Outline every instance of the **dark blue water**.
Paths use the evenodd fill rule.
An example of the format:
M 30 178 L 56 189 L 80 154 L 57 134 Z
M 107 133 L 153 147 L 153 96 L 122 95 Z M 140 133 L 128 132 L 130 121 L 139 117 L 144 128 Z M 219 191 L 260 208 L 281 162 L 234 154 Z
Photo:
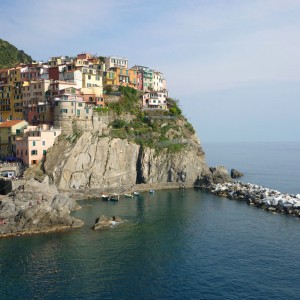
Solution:
M 185 190 L 157 191 L 153 196 L 145 192 L 140 199 L 121 199 L 118 203 L 112 204 L 98 200 L 87 200 L 81 203 L 88 205 L 74 215 L 85 220 L 86 224 L 83 228 L 69 232 L 4 239 L 0 239 L 0 299 L 7 299 L 299 299 L 300 291 L 300 263 L 299 259 L 300 247 L 300 218 L 271 214 L 241 202 L 218 198 L 209 194 L 191 189 Z M 129 221 L 108 231 L 94 231 L 90 229 L 96 217 L 103 215 L 117 215 Z

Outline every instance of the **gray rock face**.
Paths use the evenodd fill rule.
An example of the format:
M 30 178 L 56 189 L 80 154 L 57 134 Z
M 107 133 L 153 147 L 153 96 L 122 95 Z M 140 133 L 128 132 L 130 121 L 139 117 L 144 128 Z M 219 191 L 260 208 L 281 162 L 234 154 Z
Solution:
M 52 148 L 47 157 L 44 167 L 46 172 L 53 180 L 59 189 L 64 190 L 113 188 L 123 186 L 127 187 L 142 183 L 161 183 L 165 182 L 184 183 L 192 186 L 198 178 L 202 178 L 204 174 L 211 177 L 211 173 L 205 162 L 204 154 L 196 137 L 192 137 L 190 143 L 181 151 L 174 153 L 169 153 L 165 148 L 156 153 L 155 149 L 140 146 L 127 140 L 99 136 L 92 132 L 84 132 L 76 143 L 71 144 L 66 141 Z
M 81 207 L 76 202 L 65 195 L 59 194 L 56 186 L 48 184 L 48 180 L 47 176 L 42 183 L 35 180 L 34 179 L 24 182 L 24 184 L 17 189 L 13 190 L 10 194 L 1 197 L 0 204 L 0 235 L 14 235 L 28 233 L 46 232 L 82 226 L 83 222 L 70 216 L 70 211 Z

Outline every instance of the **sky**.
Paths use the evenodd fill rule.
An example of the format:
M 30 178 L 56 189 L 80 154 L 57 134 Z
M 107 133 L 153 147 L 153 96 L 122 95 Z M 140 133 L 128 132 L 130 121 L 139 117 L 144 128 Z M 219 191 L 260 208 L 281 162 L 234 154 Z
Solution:
M 202 143 L 212 142 L 293 141 L 300 142 L 300 0 L 121 0 L 90 0 L 86 2 L 81 0 L 0 0 L 1 20 L 0 37 L 21 49 L 38 61 L 44 61 L 53 56 L 73 56 L 84 52 L 104 56 L 115 55 L 128 58 L 130 67 L 136 64 L 147 66 L 163 73 L 166 79 L 170 97 L 178 99 L 184 114 L 196 129 Z

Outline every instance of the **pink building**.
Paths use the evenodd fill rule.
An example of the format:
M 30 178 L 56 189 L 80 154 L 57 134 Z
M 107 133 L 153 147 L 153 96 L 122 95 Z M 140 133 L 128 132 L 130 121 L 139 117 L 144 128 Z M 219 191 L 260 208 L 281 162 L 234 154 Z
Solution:
M 39 163 L 45 156 L 48 149 L 53 146 L 56 139 L 61 133 L 61 129 L 56 129 L 51 126 L 45 124 L 38 126 L 28 126 L 24 131 L 24 136 L 16 140 L 16 154 L 17 158 L 21 159 L 26 166 L 34 165 Z

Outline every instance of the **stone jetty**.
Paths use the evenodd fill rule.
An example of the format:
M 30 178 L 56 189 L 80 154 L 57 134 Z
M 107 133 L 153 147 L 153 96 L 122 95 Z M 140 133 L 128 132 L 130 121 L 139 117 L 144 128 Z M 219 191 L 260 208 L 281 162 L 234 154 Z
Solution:
M 226 197 L 229 199 L 239 200 L 247 202 L 247 204 L 255 206 L 274 213 L 287 214 L 295 216 L 300 217 L 300 194 L 295 195 L 289 194 L 284 194 L 276 190 L 271 189 L 267 188 L 254 184 L 236 181 L 234 182 L 228 182 L 213 184 L 209 187 L 207 189 L 212 193 L 219 196 Z

